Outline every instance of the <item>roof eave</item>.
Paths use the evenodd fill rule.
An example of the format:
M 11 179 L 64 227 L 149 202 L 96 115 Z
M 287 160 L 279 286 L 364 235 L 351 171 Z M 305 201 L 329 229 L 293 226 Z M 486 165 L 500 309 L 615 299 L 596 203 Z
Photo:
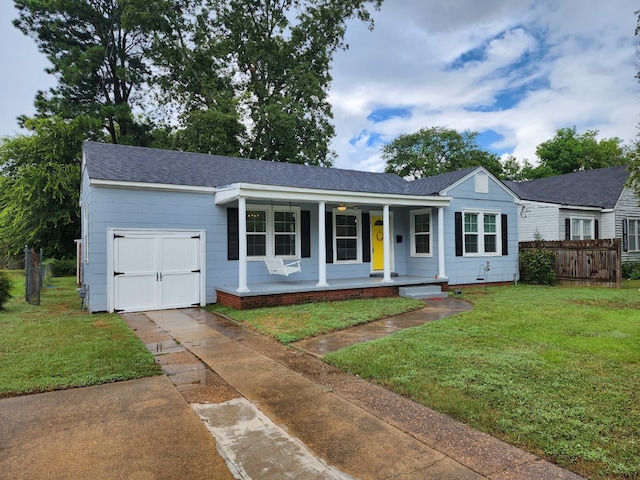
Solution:
M 323 202 L 353 204 L 363 204 L 379 206 L 421 206 L 445 207 L 450 205 L 451 197 L 438 196 L 411 195 L 395 193 L 359 192 L 301 188 L 241 183 L 219 188 L 216 193 L 215 203 L 221 205 L 229 203 L 243 197 L 250 200 L 284 200 L 318 203 Z

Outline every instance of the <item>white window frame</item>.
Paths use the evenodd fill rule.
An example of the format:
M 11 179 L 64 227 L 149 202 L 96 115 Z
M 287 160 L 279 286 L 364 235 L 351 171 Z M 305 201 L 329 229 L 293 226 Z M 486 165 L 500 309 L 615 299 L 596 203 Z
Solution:
M 502 256 L 501 212 L 497 211 L 469 210 L 462 210 L 462 238 L 463 256 L 468 257 Z M 465 229 L 465 217 L 469 214 L 473 214 L 478 215 L 478 252 L 467 252 L 466 247 L 465 236 L 467 233 Z M 496 238 L 496 252 L 485 252 L 485 243 L 484 220 L 484 215 L 491 215 L 496 217 L 496 232 L 490 232 L 489 234 L 495 234 Z
M 300 207 L 258 205 L 254 204 L 247 204 L 246 208 L 247 214 L 252 211 L 262 211 L 266 212 L 265 252 L 265 256 L 246 256 L 249 261 L 262 261 L 266 258 L 272 257 L 286 259 L 299 259 L 301 255 L 301 211 Z M 295 213 L 295 255 L 275 255 L 275 212 Z M 248 231 L 246 236 L 255 234 Z
M 344 211 L 340 211 L 334 208 L 332 212 L 333 214 L 333 219 L 332 223 L 333 229 L 332 235 L 333 239 L 333 260 L 334 264 L 355 264 L 362 263 L 362 239 L 361 216 L 361 210 L 357 209 L 348 209 Z M 336 218 L 339 215 L 351 215 L 355 216 L 356 224 L 356 237 L 355 235 L 357 252 L 356 254 L 357 258 L 352 260 L 338 260 L 337 244 L 338 238 L 336 229 L 337 225 Z M 347 238 L 355 238 L 353 237 L 344 237 Z
M 595 219 L 592 217 L 588 217 L 570 216 L 570 240 L 585 240 L 584 235 L 584 222 L 586 221 L 590 222 L 590 237 L 586 240 L 591 240 L 595 239 Z M 573 226 L 575 221 L 580 222 L 580 231 L 579 238 L 574 238 L 574 230 Z
M 629 252 L 640 252 L 640 218 L 627 218 L 627 243 Z M 634 222 L 636 226 L 636 230 L 635 234 L 631 235 L 631 223 Z M 631 249 L 631 239 L 633 236 L 635 239 L 635 249 Z
M 433 214 L 431 208 L 425 208 L 427 209 L 413 210 L 410 213 L 410 232 L 411 254 L 412 257 L 433 257 Z M 429 230 L 428 234 L 415 232 L 415 217 L 418 215 L 424 215 L 429 214 Z M 418 253 L 416 250 L 416 235 L 429 235 L 429 253 Z

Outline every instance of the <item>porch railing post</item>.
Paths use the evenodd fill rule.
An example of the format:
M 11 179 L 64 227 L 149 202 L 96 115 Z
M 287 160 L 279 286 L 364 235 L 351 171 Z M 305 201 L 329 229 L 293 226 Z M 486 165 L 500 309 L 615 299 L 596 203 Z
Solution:
M 238 199 L 238 213 L 239 219 L 238 223 L 239 241 L 239 283 L 237 292 L 241 293 L 250 291 L 248 287 L 247 280 L 247 242 L 246 219 L 246 200 L 243 196 Z
M 444 207 L 438 207 L 438 278 L 446 278 L 445 264 L 445 260 L 444 233 Z
M 391 258 L 390 217 L 390 209 L 389 205 L 384 205 L 383 210 L 383 238 L 384 260 L 384 271 L 383 282 L 388 283 L 393 282 L 391 275 Z
M 317 286 L 322 287 L 328 285 L 326 278 L 326 238 L 325 209 L 326 207 L 325 202 L 319 202 L 318 207 L 318 253 L 319 261 L 318 266 L 319 276 Z

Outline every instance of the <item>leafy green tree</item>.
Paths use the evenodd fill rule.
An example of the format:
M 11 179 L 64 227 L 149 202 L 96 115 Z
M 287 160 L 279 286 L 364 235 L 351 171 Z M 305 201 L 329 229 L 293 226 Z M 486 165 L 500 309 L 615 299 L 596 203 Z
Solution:
M 640 132 L 637 138 L 633 145 L 629 151 L 629 162 L 628 162 L 630 174 L 628 181 L 628 186 L 635 191 L 636 195 L 640 200 Z
M 100 119 L 112 143 L 137 143 L 136 134 L 144 133 L 145 129 L 136 128 L 136 121 L 132 113 L 133 106 L 143 106 L 142 88 L 149 77 L 150 68 L 146 60 L 146 53 L 150 45 L 150 40 L 140 26 L 140 21 L 148 21 L 147 17 L 139 15 L 141 0 L 13 0 L 19 16 L 12 23 L 24 33 L 34 38 L 40 50 L 46 54 L 52 66 L 46 71 L 57 77 L 58 85 L 45 92 L 38 92 L 35 103 L 39 117 L 45 118 L 54 114 L 69 119 L 82 115 Z
M 247 111 L 248 130 L 244 152 L 248 157 L 316 165 L 330 165 L 336 155 L 329 149 L 329 142 L 334 135 L 331 106 L 327 99 L 331 80 L 330 65 L 336 51 L 347 48 L 344 37 L 349 19 L 359 19 L 373 25 L 368 7 L 379 8 L 382 0 L 211 0 L 214 7 L 215 24 L 213 30 L 220 35 L 230 75 L 234 80 L 241 111 Z
M 158 104 L 156 115 L 170 121 L 161 121 L 161 131 L 154 132 L 153 146 L 203 153 L 237 156 L 241 154 L 245 131 L 239 106 L 235 92 L 232 72 L 227 66 L 228 60 L 223 37 L 215 30 L 211 2 L 187 0 L 162 0 L 158 2 L 146 2 L 145 20 L 140 26 L 153 40 L 148 56 L 154 66 L 153 83 Z
M 597 141 L 598 130 L 589 130 L 582 134 L 578 134 L 575 126 L 570 128 L 564 128 L 557 130 L 555 137 L 538 145 L 536 149 L 536 154 L 540 160 L 539 165 L 533 171 L 534 178 L 539 178 L 611 166 L 628 164 L 629 158 L 620 138 L 616 137 Z
M 67 121 L 59 117 L 52 117 L 48 119 L 29 119 L 24 124 L 32 133 L 0 140 L 0 210 L 0 242 L 7 250 L 6 254 L 15 255 L 20 253 L 26 245 L 44 249 L 45 256 L 62 258 L 75 254 L 74 240 L 80 236 L 79 209 L 79 197 L 81 158 L 81 145 L 88 132 L 100 126 L 81 116 L 74 121 Z
M 431 127 L 422 129 L 414 133 L 401 135 L 390 143 L 382 147 L 382 158 L 386 161 L 385 173 L 395 173 L 403 177 L 414 179 L 427 177 L 453 171 L 472 166 L 482 165 L 499 178 L 503 176 L 503 168 L 497 156 L 480 148 L 477 144 L 476 139 L 478 133 L 466 131 L 461 133 L 454 130 L 442 127 Z

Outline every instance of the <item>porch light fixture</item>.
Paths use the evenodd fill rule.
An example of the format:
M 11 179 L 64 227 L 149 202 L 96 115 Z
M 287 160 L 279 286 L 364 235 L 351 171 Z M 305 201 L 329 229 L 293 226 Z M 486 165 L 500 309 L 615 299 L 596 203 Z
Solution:
M 342 204 L 340 204 L 337 208 L 337 210 L 342 211 L 343 211 L 347 210 L 347 206 Z

